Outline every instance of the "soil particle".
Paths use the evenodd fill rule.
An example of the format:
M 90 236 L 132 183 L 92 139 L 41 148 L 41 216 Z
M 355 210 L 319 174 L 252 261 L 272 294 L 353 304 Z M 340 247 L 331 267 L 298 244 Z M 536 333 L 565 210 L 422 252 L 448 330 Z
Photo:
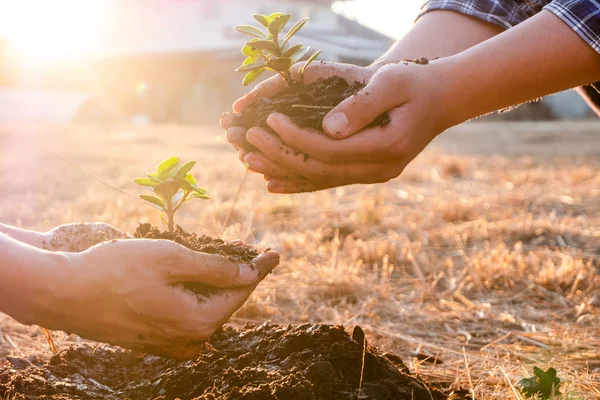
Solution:
M 85 345 L 73 347 L 52 358 L 49 363 L 34 365 L 25 362 L 0 365 L 0 398 L 51 399 L 117 399 L 146 400 L 150 399 L 245 400 L 297 400 L 394 399 L 439 400 L 448 398 L 444 394 L 407 373 L 407 368 L 396 358 L 396 366 L 374 348 L 368 348 L 365 358 L 362 391 L 358 393 L 362 362 L 362 346 L 351 338 L 342 327 L 326 325 L 304 325 L 292 327 L 264 324 L 260 326 L 247 325 L 243 328 L 227 327 L 218 331 L 205 346 L 197 358 L 184 363 L 153 356 L 140 355 L 110 346 L 92 347 Z
M 233 125 L 248 128 L 259 126 L 270 131 L 270 128 L 266 122 L 267 117 L 273 113 L 281 113 L 286 115 L 301 128 L 311 128 L 322 132 L 322 121 L 326 114 L 345 99 L 355 94 L 365 87 L 365 83 L 357 82 L 349 85 L 343 78 L 333 77 L 325 79 L 321 79 L 311 84 L 303 86 L 299 89 L 293 88 L 286 89 L 269 98 L 259 98 L 241 113 L 234 116 Z M 385 113 L 372 122 L 368 127 L 385 126 L 390 122 L 389 114 Z

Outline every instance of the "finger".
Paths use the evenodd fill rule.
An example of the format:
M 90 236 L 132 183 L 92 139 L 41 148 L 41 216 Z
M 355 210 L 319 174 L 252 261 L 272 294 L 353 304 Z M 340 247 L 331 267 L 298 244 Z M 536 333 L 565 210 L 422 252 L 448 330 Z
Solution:
M 374 128 L 366 130 L 343 140 L 335 139 L 315 130 L 300 128 L 286 115 L 276 113 L 269 116 L 266 123 L 279 135 L 285 144 L 299 151 L 324 162 L 331 163 L 360 162 L 379 162 L 397 158 L 397 154 L 392 151 L 399 134 L 400 129 L 396 129 L 396 125 L 402 120 L 392 118 L 392 123 L 384 128 Z
M 276 75 L 258 84 L 254 89 L 234 102 L 233 109 L 235 113 L 240 113 L 249 105 L 255 101 L 258 97 L 270 97 L 288 86 L 280 75 Z
M 232 125 L 234 117 L 230 112 L 225 112 L 221 114 L 220 119 L 220 124 L 221 128 L 226 129 L 228 129 L 232 127 Z
M 304 179 L 303 177 L 273 162 L 260 153 L 256 152 L 248 153 L 243 160 L 250 170 L 254 172 L 260 173 L 270 178 L 293 179 Z
M 171 283 L 175 283 L 196 282 L 219 288 L 232 288 L 250 286 L 257 283 L 261 277 L 260 271 L 251 263 L 237 263 L 219 255 L 202 253 L 190 250 L 179 245 L 176 245 L 179 247 L 177 257 L 175 257 L 175 262 L 168 266 L 165 272 L 167 280 Z
M 273 162 L 311 181 L 324 181 L 335 184 L 340 183 L 344 184 L 355 183 L 380 183 L 385 182 L 400 174 L 403 168 L 401 160 L 397 160 L 379 163 L 374 162 L 327 164 L 298 152 L 283 143 L 279 136 L 273 135 L 260 128 L 255 127 L 250 129 L 247 134 L 247 138 L 250 143 L 259 149 L 264 156 Z M 264 174 L 271 171 L 261 170 L 261 166 L 249 165 L 251 169 Z
M 323 122 L 323 128 L 328 135 L 335 138 L 345 138 L 352 135 L 366 127 L 384 113 L 404 103 L 405 97 L 402 92 L 402 86 L 401 81 L 398 77 L 401 66 L 397 65 L 389 65 L 381 69 L 374 75 L 366 86 L 356 94 L 343 101 L 326 115 Z
M 343 186 L 343 184 L 329 184 L 322 182 L 303 181 L 299 181 L 276 179 L 271 179 L 267 185 L 267 189 L 270 193 L 277 194 L 291 194 L 315 192 L 339 186 Z
M 249 152 L 245 149 L 244 150 L 243 148 L 238 150 L 238 156 L 239 160 L 243 162 L 245 165 L 245 161 L 244 160 L 246 156 Z
M 226 138 L 229 143 L 232 144 L 235 149 L 238 150 L 241 148 L 245 148 L 248 144 L 245 138 L 246 128 L 238 127 L 232 127 L 226 130 Z

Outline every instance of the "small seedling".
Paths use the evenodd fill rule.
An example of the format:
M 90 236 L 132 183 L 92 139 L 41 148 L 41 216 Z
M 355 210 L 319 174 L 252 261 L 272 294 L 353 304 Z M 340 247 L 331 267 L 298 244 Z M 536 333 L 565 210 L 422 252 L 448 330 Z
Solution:
M 537 367 L 533 368 L 534 375 L 533 377 L 521 379 L 517 384 L 522 387 L 523 392 L 527 398 L 531 398 L 540 394 L 542 399 L 547 400 L 553 398 L 550 396 L 559 396 L 560 394 L 559 387 L 560 389 L 561 381 L 557 376 L 557 371 L 553 368 L 549 368 L 546 372 Z
M 146 174 L 146 177 L 134 179 L 135 183 L 151 191 L 154 195 L 139 194 L 139 198 L 151 204 L 159 210 L 161 218 L 166 222 L 170 233 L 174 233 L 174 215 L 184 203 L 193 198 L 205 199 L 209 199 L 204 189 L 199 187 L 191 171 L 197 161 L 190 161 L 180 166 L 180 158 L 176 157 L 171 157 L 161 162 L 157 168 L 156 172 Z
M 291 18 L 291 14 L 277 12 L 268 16 L 260 14 L 253 15 L 254 19 L 258 21 L 266 31 L 251 25 L 239 25 L 234 28 L 238 31 L 252 37 L 243 47 L 242 52 L 246 57 L 244 63 L 235 70 L 239 72 L 246 72 L 243 82 L 244 87 L 251 84 L 265 71 L 272 71 L 277 73 L 292 87 L 296 87 L 296 82 L 292 79 L 291 72 L 292 65 L 302 59 L 309 51 L 311 47 L 300 44 L 292 45 L 289 40 L 307 23 L 308 18 L 304 18 L 295 24 L 286 34 L 282 35 L 283 30 Z M 304 75 L 306 67 L 321 53 L 320 49 L 310 56 L 308 60 L 298 70 L 301 84 L 304 82 Z

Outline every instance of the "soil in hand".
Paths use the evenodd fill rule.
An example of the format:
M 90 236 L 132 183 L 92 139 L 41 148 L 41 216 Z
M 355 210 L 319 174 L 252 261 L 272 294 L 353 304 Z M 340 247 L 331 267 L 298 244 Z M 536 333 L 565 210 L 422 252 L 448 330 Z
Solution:
M 144 400 L 153 399 L 244 400 L 363 399 L 389 400 L 393 399 L 436 400 L 447 399 L 444 394 L 409 374 L 408 369 L 395 357 L 387 357 L 374 348 L 369 348 L 365 354 L 362 387 L 359 393 L 363 354 L 361 344 L 355 341 L 340 327 L 321 325 L 290 327 L 266 324 L 257 327 L 225 328 L 220 330 L 203 346 L 201 355 L 185 363 L 153 356 L 139 355 L 110 346 L 92 347 L 82 344 L 55 356 L 47 363 L 36 365 L 25 359 L 13 358 L 0 367 L 0 398 L 21 399 L 119 399 Z
M 320 79 L 314 83 L 296 88 L 288 88 L 269 98 L 259 98 L 251 104 L 241 113 L 234 116 L 233 125 L 248 128 L 259 126 L 271 130 L 265 121 L 271 113 L 281 113 L 288 116 L 301 128 L 311 128 L 322 132 L 322 118 L 333 108 L 347 98 L 355 94 L 365 87 L 365 84 L 358 82 L 350 85 L 342 77 L 332 77 L 325 79 Z M 372 122 L 368 127 L 385 126 L 390 122 L 389 114 L 385 113 Z

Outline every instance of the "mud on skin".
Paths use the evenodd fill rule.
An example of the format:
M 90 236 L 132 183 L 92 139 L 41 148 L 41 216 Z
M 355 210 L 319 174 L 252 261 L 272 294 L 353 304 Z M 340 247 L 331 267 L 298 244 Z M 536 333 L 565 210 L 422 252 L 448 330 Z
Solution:
M 94 347 L 83 345 L 65 350 L 61 356 L 56 355 L 47 363 L 32 363 L 25 359 L 12 358 L 0 366 L 0 399 L 94 399 L 169 400 L 174 398 L 205 400 L 300 400 L 304 399 L 325 400 L 357 400 L 362 360 L 362 347 L 341 328 L 327 325 L 302 325 L 294 328 L 265 324 L 258 327 L 250 325 L 240 328 L 227 327 L 218 331 L 203 347 L 200 356 L 185 363 L 158 357 L 141 355 L 109 346 Z M 395 357 L 387 357 L 373 348 L 369 348 L 365 356 L 363 387 L 360 399 L 390 400 L 395 399 L 435 400 L 448 399 L 446 395 L 409 374 L 407 368 Z
M 342 77 L 333 77 L 325 79 L 321 79 L 311 84 L 304 86 L 299 90 L 288 88 L 269 98 L 259 98 L 245 109 L 242 113 L 234 115 L 232 126 L 238 126 L 248 128 L 259 126 L 270 131 L 270 127 L 266 123 L 267 117 L 273 113 L 281 113 L 286 115 L 301 128 L 311 128 L 322 132 L 322 120 L 330 110 L 347 98 L 355 94 L 365 87 L 365 84 L 359 82 L 349 85 Z M 372 122 L 369 127 L 386 126 L 390 121 L 389 115 L 385 113 Z M 311 106 L 306 108 L 300 107 L 293 107 L 298 105 Z M 316 109 L 311 107 L 325 107 L 322 109 Z

